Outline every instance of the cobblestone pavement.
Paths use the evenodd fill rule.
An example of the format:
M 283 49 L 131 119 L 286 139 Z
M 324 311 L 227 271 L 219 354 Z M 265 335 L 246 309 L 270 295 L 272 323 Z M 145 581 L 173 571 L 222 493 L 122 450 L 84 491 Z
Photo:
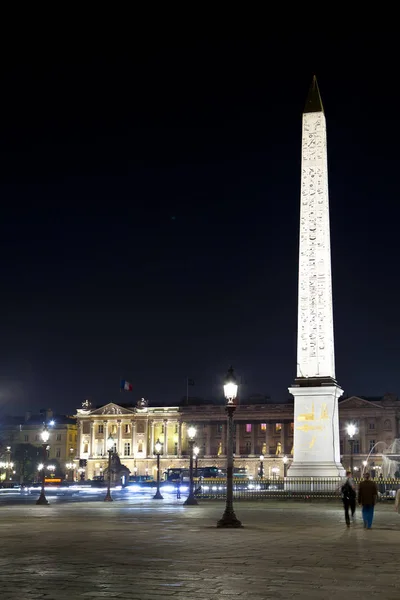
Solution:
M 53 504 L 47 507 L 0 505 L 0 600 L 41 598 L 51 600 L 105 598 L 140 600 L 212 600 L 216 599 L 257 600 L 288 598 L 371 599 L 392 600 L 400 598 L 399 556 L 400 518 L 390 505 L 378 505 L 373 530 L 364 530 L 359 520 L 350 529 L 346 529 L 340 504 L 280 502 L 271 501 L 263 503 L 237 502 L 235 509 L 245 528 L 238 530 L 224 530 L 214 527 L 224 508 L 223 502 L 203 502 L 199 507 L 184 507 L 176 501 L 144 501 L 134 502 Z

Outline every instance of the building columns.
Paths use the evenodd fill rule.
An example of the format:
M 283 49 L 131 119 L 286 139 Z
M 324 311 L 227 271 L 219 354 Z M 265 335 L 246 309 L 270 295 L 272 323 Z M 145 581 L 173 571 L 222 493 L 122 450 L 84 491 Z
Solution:
M 281 443 L 281 452 L 284 456 L 285 455 L 286 435 L 285 429 L 286 425 L 286 423 L 282 422 L 281 425 L 281 435 L 280 439 Z
M 136 452 L 136 423 L 133 419 L 131 422 L 131 453 L 130 451 L 131 456 L 134 456 Z
M 268 424 L 267 422 L 266 438 L 267 450 L 267 454 L 270 455 L 271 454 L 270 450 L 271 444 L 273 440 L 273 424 L 269 422 Z M 275 454 L 275 450 L 273 453 Z
M 252 422 L 251 425 L 251 455 L 255 455 L 256 453 L 256 428 L 257 424 L 254 422 Z
M 103 456 L 107 456 L 107 448 L 108 428 L 108 422 L 109 421 L 105 420 L 103 422 L 103 433 L 104 437 L 103 446 L 103 453 L 102 451 Z
M 211 454 L 211 425 L 209 424 L 207 424 L 206 431 L 206 455 L 210 456 Z
M 82 428 L 83 424 L 81 420 L 78 421 L 77 440 L 77 448 L 76 455 L 77 453 L 76 459 L 79 460 L 81 456 L 82 450 Z
M 241 435 L 240 424 L 239 422 L 235 422 L 234 425 L 236 434 L 235 447 L 235 452 L 236 456 L 240 456 L 240 441 Z
M 168 421 L 166 418 L 163 422 L 164 428 L 164 435 L 163 448 L 163 452 L 164 456 L 168 456 L 168 438 L 167 433 L 168 425 Z
M 117 423 L 117 452 L 119 456 L 122 456 L 122 452 L 121 447 L 122 443 L 121 428 L 121 420 L 118 420 Z
M 155 423 L 153 420 L 151 423 L 150 448 L 150 450 L 147 455 L 152 457 L 154 454 L 155 434 Z
M 180 457 L 182 453 L 181 450 L 182 432 L 182 424 L 179 420 L 178 425 L 178 450 L 177 448 L 178 456 Z
M 92 420 L 90 423 L 90 447 L 89 458 L 91 458 L 95 456 L 94 440 L 95 440 L 94 434 L 95 432 L 94 430 L 95 424 Z

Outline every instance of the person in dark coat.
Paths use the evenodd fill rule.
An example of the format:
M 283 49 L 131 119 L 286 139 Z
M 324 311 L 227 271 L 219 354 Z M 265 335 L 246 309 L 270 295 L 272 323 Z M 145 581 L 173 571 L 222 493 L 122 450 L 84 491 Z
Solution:
M 370 474 L 365 472 L 364 476 L 364 480 L 359 484 L 358 497 L 358 504 L 362 506 L 362 513 L 364 524 L 364 528 L 371 529 L 374 516 L 374 507 L 376 503 L 378 495 L 378 491 L 376 483 L 370 479 Z
M 346 471 L 346 480 L 341 489 L 342 493 L 342 500 L 344 505 L 345 517 L 347 527 L 350 527 L 350 521 L 349 510 L 351 510 L 351 516 L 354 521 L 354 517 L 356 508 L 356 493 L 354 481 L 351 475 L 351 471 Z

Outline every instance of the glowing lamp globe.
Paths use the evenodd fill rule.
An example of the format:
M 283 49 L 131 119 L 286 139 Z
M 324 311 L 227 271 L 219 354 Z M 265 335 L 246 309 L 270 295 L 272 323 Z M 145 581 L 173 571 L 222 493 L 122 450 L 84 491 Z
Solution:
M 110 434 L 107 439 L 107 450 L 110 451 L 113 449 L 114 445 L 114 439 L 112 435 Z
M 187 431 L 189 439 L 192 440 L 193 440 L 196 434 L 196 428 L 194 426 L 190 426 Z
M 231 366 L 228 371 L 227 375 L 225 379 L 224 390 L 224 394 L 228 404 L 233 404 L 237 396 L 238 387 L 236 378 L 233 371 Z
M 259 458 L 261 462 L 264 460 L 264 455 L 261 454 Z
M 196 458 L 198 455 L 200 450 L 198 446 L 196 446 L 193 448 L 193 452 Z
M 347 426 L 347 432 L 350 438 L 351 438 L 355 435 L 356 431 L 356 428 L 354 424 L 350 424 L 348 425 Z
M 285 455 L 282 460 L 283 460 L 283 463 L 286 464 L 287 464 L 288 460 L 288 457 Z
M 155 452 L 156 454 L 160 454 L 162 449 L 162 445 L 159 439 L 157 439 L 157 441 L 154 446 Z
M 47 429 L 44 429 L 41 433 L 41 438 L 43 443 L 47 443 L 49 439 L 50 435 Z

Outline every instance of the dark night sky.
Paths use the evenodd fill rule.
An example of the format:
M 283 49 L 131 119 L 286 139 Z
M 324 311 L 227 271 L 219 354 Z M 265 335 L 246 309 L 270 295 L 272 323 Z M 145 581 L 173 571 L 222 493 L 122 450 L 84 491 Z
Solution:
M 246 383 L 242 394 L 265 393 L 283 402 L 296 375 L 297 263 L 300 175 L 301 114 L 312 75 L 316 70 L 327 119 L 330 180 L 331 225 L 337 379 L 347 394 L 381 395 L 388 390 L 399 394 L 400 332 L 398 259 L 400 99 L 387 58 L 392 50 L 380 40 L 378 52 L 368 39 L 336 42 L 335 51 L 297 53 L 294 41 L 279 52 L 273 42 L 250 34 L 236 37 L 202 38 L 196 35 L 170 39 L 148 36 L 124 46 L 93 43 L 89 50 L 32 51 L 27 45 L 8 56 L 1 75 L 0 168 L 1 217 L 0 222 L 0 414 L 44 407 L 70 412 L 89 396 L 95 404 L 121 400 L 118 390 L 120 375 L 133 383 L 134 392 L 123 396 L 124 402 L 144 396 L 152 403 L 176 404 L 185 393 L 187 374 L 197 382 L 191 393 L 211 398 L 231 362 Z

